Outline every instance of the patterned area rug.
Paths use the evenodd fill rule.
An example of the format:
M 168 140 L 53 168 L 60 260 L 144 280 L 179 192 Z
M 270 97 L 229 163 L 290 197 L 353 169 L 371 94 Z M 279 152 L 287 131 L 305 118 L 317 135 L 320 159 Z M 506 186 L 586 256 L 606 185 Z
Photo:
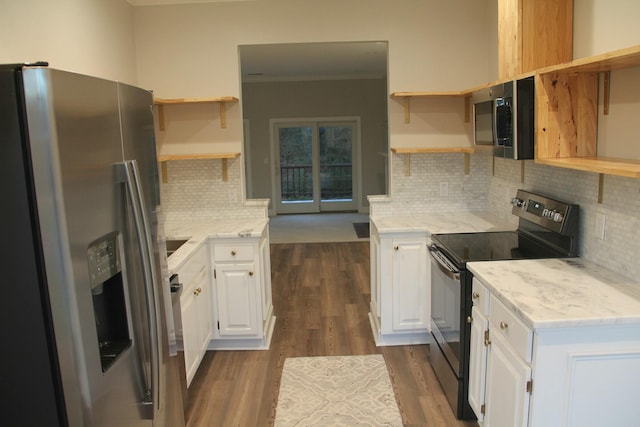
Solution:
M 300 426 L 402 426 L 402 421 L 395 398 L 383 356 L 378 354 L 362 356 L 343 356 L 287 358 L 284 365 L 276 414 L 275 427 Z

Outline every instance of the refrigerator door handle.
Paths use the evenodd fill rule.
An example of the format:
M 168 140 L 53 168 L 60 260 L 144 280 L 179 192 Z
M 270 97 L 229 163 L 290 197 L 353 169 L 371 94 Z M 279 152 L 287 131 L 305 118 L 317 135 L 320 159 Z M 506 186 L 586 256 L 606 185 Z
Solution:
M 159 375 L 160 371 L 159 348 L 159 334 L 157 298 L 155 294 L 155 285 L 156 281 L 148 219 L 144 207 L 144 198 L 142 192 L 136 160 L 129 160 L 117 165 L 121 181 L 126 184 L 129 200 L 131 204 L 143 271 L 146 304 L 149 315 L 149 322 L 148 326 L 151 354 L 151 366 L 149 372 L 143 368 L 143 378 L 146 390 L 141 404 L 153 406 L 152 415 L 159 400 Z M 140 355 L 144 367 L 144 354 Z

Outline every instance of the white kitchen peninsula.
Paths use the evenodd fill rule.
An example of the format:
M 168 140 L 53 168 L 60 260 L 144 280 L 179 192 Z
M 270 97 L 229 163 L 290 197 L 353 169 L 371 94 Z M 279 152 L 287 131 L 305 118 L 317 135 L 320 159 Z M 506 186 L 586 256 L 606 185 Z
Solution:
M 474 275 L 474 305 L 472 328 L 478 342 L 487 344 L 474 345 L 472 339 L 470 383 L 479 386 L 470 388 L 470 400 L 484 407 L 483 426 L 599 426 L 603 425 L 638 426 L 636 385 L 640 382 L 640 285 L 607 269 L 577 258 L 561 259 L 473 262 L 466 265 Z M 473 325 L 478 321 L 485 325 L 486 331 Z
M 211 350 L 220 349 L 268 349 L 275 324 L 272 302 L 269 245 L 268 218 L 254 218 L 252 219 L 223 219 L 200 223 L 194 223 L 166 228 L 167 239 L 184 239 L 188 241 L 167 259 L 169 274 L 180 273 L 195 254 L 205 250 L 211 291 L 208 297 L 211 308 L 210 320 L 212 327 L 212 333 L 207 348 Z M 176 330 L 177 337 L 185 336 L 185 331 Z
M 377 346 L 421 344 L 430 342 L 430 322 L 431 304 L 430 269 L 431 265 L 428 253 L 428 246 L 431 234 L 444 233 L 500 231 L 516 229 L 516 225 L 501 221 L 483 212 L 452 212 L 405 216 L 370 217 L 371 300 L 369 317 L 374 338 Z

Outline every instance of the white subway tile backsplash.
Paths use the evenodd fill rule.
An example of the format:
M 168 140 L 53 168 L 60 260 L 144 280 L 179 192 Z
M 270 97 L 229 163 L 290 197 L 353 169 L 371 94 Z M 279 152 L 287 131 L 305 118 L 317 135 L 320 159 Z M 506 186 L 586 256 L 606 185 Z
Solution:
M 582 257 L 616 271 L 632 279 L 640 279 L 640 263 L 637 255 L 640 251 L 640 180 L 605 175 L 603 203 L 598 204 L 598 174 L 540 165 L 532 161 L 515 161 L 507 159 L 493 159 L 489 153 L 481 152 L 470 155 L 470 174 L 464 175 L 464 153 L 412 154 L 392 154 L 391 197 L 371 197 L 370 214 L 378 217 L 436 212 L 453 212 L 486 211 L 501 219 L 517 224 L 517 218 L 511 214 L 510 200 L 519 188 L 541 193 L 547 196 L 580 205 L 581 222 L 580 229 L 580 253 Z M 242 165 L 240 159 L 228 159 L 228 181 L 222 181 L 222 162 L 217 159 L 172 161 L 167 163 L 168 182 L 161 185 L 163 211 L 168 225 L 228 218 L 246 218 L 265 217 L 267 213 L 262 203 L 243 203 L 242 190 Z M 606 238 L 602 241 L 596 231 L 596 212 L 606 216 Z M 441 183 L 446 183 L 448 196 L 441 196 Z M 521 181 L 524 165 L 524 182 Z
M 161 183 L 161 201 L 167 226 L 178 225 L 190 222 L 196 222 L 228 218 L 247 218 L 266 217 L 266 210 L 262 204 L 243 203 L 241 180 L 241 159 L 227 159 L 227 181 L 223 181 L 222 161 L 218 159 L 196 159 L 194 160 L 180 160 L 167 162 L 167 183 Z

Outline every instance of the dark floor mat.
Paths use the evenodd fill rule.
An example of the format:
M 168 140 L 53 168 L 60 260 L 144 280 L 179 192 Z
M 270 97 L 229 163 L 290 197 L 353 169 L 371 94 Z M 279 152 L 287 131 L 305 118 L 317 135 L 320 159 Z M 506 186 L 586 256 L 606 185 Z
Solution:
M 369 230 L 369 225 L 368 221 L 363 223 L 353 223 L 354 228 L 358 238 L 368 238 L 370 237 Z

